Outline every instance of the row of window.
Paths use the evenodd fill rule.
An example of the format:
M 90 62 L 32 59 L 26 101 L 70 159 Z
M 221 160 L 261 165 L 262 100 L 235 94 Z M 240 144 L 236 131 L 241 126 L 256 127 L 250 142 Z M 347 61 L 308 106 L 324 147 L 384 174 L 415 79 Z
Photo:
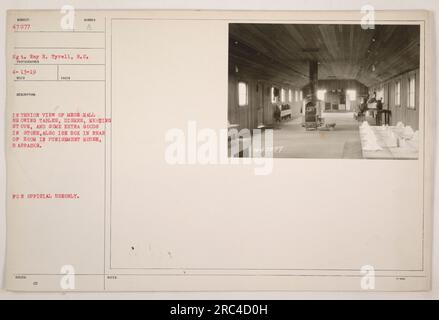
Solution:
M 240 81 L 238 84 L 238 106 L 244 106 L 248 105 L 248 83 Z M 280 99 L 280 102 L 285 103 L 286 101 L 286 90 L 283 88 L 281 88 L 279 97 L 279 89 L 272 87 L 271 90 L 271 102 L 274 103 Z M 303 100 L 303 91 L 294 90 L 294 101 L 298 102 L 299 101 Z M 288 91 L 288 102 L 293 102 L 293 92 L 290 88 Z
M 414 75 L 409 77 L 408 81 L 407 94 L 408 108 L 415 109 L 415 96 L 416 94 L 415 90 L 416 81 Z M 244 82 L 238 82 L 238 102 L 239 106 L 244 106 L 248 105 L 248 84 Z M 280 97 L 280 103 L 286 103 L 286 90 L 283 88 L 281 88 L 279 97 L 279 89 L 272 87 L 271 90 L 271 103 L 276 103 Z M 394 97 L 396 106 L 401 106 L 401 81 L 397 81 L 395 84 Z M 294 102 L 303 101 L 303 91 L 294 90 Z M 356 101 L 356 90 L 347 90 L 346 93 L 347 96 L 350 101 Z M 323 101 L 325 100 L 326 90 L 317 90 L 317 98 Z M 290 88 L 288 91 L 288 102 L 293 102 L 293 92 Z
M 277 102 L 280 97 L 280 103 L 284 103 L 287 102 L 286 99 L 286 90 L 282 87 L 280 91 L 280 96 L 279 98 L 278 89 L 272 86 L 271 91 L 271 100 L 272 104 Z M 303 99 L 303 93 L 302 91 L 294 90 L 294 100 L 295 102 L 302 101 Z M 290 89 L 288 89 L 288 102 L 292 103 L 293 101 L 293 91 Z
M 413 75 L 408 78 L 407 96 L 408 108 L 413 109 L 415 109 L 416 93 L 416 88 L 415 90 L 416 83 L 415 76 Z M 397 81 L 395 84 L 394 97 L 396 106 L 401 106 L 401 81 Z

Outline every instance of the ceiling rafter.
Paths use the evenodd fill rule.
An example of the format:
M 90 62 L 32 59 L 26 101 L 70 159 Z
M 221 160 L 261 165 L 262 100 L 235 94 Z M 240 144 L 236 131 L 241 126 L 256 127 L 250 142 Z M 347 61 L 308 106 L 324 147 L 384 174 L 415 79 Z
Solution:
M 230 24 L 229 50 L 230 54 L 229 63 L 234 64 L 238 63 L 245 65 L 244 70 L 255 75 L 262 74 L 266 77 L 272 77 L 274 81 L 281 81 L 304 87 L 308 82 L 308 60 L 319 60 L 319 79 L 354 79 L 368 86 L 384 81 L 406 70 L 419 68 L 420 59 L 419 55 L 420 29 L 418 25 L 376 25 L 374 29 L 363 30 L 360 25 L 308 24 Z M 251 70 L 254 64 L 256 70 Z

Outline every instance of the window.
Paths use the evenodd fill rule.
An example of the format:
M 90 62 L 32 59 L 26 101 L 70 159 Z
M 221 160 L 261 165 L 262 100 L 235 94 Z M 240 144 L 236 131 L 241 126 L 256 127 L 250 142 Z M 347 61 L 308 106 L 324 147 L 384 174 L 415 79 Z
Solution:
M 281 102 L 284 103 L 285 101 L 285 89 L 282 88 L 281 91 Z
M 356 90 L 347 90 L 346 93 L 347 96 L 350 101 L 356 101 L 357 97 L 356 99 Z
M 299 101 L 299 94 L 297 90 L 295 90 L 295 100 L 296 102 Z
M 240 106 L 244 106 L 248 105 L 248 85 L 244 82 L 239 82 L 238 85 L 238 105 Z
M 303 91 L 300 91 L 300 101 L 304 100 L 303 99 Z
M 413 75 L 409 77 L 408 94 L 408 108 L 413 109 L 415 109 L 415 79 L 414 75 Z
M 275 87 L 272 87 L 271 90 L 271 101 L 272 103 L 276 103 L 278 101 L 279 97 L 279 89 Z
M 401 82 L 399 81 L 398 80 L 395 84 L 395 104 L 396 106 L 400 106 L 401 105 L 400 101 L 401 95 L 400 96 Z
M 288 94 L 288 100 L 291 104 L 292 100 L 292 91 L 293 90 L 289 89 Z
M 325 99 L 326 90 L 318 90 L 317 92 L 317 96 L 318 100 L 320 100 L 324 101 Z
M 382 88 L 377 91 L 376 100 L 378 100 L 382 99 L 383 104 L 384 102 L 384 88 Z

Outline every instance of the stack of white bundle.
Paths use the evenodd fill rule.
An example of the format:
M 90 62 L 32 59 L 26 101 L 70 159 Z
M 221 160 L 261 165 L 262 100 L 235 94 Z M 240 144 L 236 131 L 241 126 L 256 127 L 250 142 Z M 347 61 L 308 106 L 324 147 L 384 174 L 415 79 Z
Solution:
M 367 151 L 375 151 L 382 150 L 382 148 L 378 145 L 376 136 L 372 129 L 370 127 L 367 122 L 363 122 L 361 126 L 362 130 L 362 134 L 361 138 L 363 145 L 363 149 Z
M 397 147 L 397 138 L 394 133 L 390 130 L 389 129 L 386 141 L 387 146 L 390 147 Z
M 411 126 L 406 126 L 403 131 L 402 136 L 407 139 L 411 139 L 413 137 L 414 133 L 413 128 L 412 130 Z
M 407 143 L 411 146 L 409 147 L 416 149 L 418 152 L 419 148 L 419 132 L 417 129 L 411 136 L 411 137 L 406 139 Z
M 396 126 L 398 128 L 404 128 L 404 124 L 402 122 L 398 122 Z
M 405 139 L 403 138 L 398 138 L 398 147 L 402 148 L 406 147 L 406 143 L 407 144 Z
M 361 125 L 360 126 L 361 129 L 369 128 L 370 126 L 368 122 L 367 121 L 363 121 Z
M 417 131 L 419 130 L 415 131 L 411 138 L 412 141 L 419 141 L 419 131 Z
M 367 139 L 372 139 L 374 138 L 374 134 L 367 121 L 364 121 L 360 126 L 361 139 L 364 141 L 369 140 Z

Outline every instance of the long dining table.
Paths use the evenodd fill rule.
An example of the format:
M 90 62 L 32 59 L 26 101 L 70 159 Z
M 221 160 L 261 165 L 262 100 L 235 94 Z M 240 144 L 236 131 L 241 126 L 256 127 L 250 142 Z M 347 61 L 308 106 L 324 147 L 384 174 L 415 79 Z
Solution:
M 418 159 L 419 153 L 419 141 L 415 139 L 408 140 L 404 139 L 405 143 L 401 146 L 397 146 L 393 144 L 389 144 L 390 139 L 389 136 L 389 132 L 393 132 L 396 139 L 403 137 L 404 128 L 393 126 L 369 126 L 376 138 L 377 143 L 381 150 L 368 150 L 365 145 L 363 137 L 365 137 L 367 128 L 360 126 L 360 134 L 363 158 L 368 159 L 406 159 L 411 160 Z

